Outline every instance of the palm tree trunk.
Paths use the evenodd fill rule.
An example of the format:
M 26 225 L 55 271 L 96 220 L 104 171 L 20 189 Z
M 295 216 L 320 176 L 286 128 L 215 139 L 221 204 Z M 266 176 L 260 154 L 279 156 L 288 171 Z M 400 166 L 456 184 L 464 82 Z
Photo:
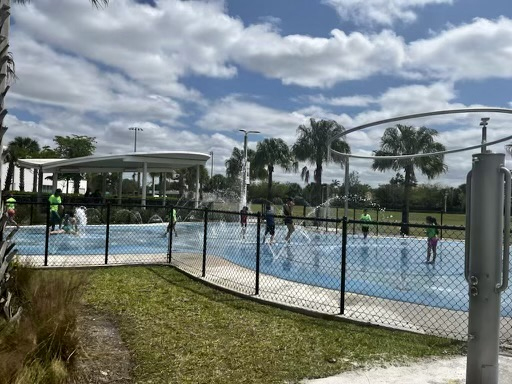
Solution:
M 317 189 L 316 193 L 317 201 L 317 205 L 322 203 L 322 173 L 323 169 L 321 161 L 317 161 L 316 165 L 315 176 L 315 180 Z
M 401 231 L 400 231 L 402 235 L 409 235 L 409 228 L 407 224 L 409 223 L 409 206 L 411 189 L 412 185 L 411 183 L 412 175 L 412 171 L 411 166 L 406 166 L 405 169 L 404 192 L 404 202 L 402 210 L 402 222 Z
M 24 167 L 20 167 L 20 176 L 19 190 L 23 192 L 24 190 L 24 182 L 25 184 L 24 175 L 25 169 Z
M 267 198 L 270 203 L 272 200 L 272 192 L 273 174 L 274 169 L 273 165 L 268 164 L 268 181 Z
M 4 190 L 10 190 L 14 173 L 14 169 L 15 165 L 14 162 L 9 162 L 4 186 Z
M 33 185 L 32 192 L 36 192 L 37 190 L 38 174 L 38 170 L 34 168 L 33 171 Z

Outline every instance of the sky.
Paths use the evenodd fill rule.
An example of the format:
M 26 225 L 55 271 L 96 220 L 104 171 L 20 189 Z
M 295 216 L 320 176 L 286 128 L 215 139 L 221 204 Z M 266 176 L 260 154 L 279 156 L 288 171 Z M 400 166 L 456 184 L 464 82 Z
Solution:
M 250 149 L 265 138 L 281 138 L 291 145 L 296 141 L 298 125 L 309 123 L 310 118 L 335 120 L 347 129 L 362 124 L 402 115 L 446 109 L 477 107 L 510 108 L 512 103 L 512 13 L 508 0 L 247 0 L 148 1 L 110 0 L 109 6 L 97 9 L 86 0 L 36 0 L 27 5 L 13 5 L 9 45 L 15 59 L 17 80 L 8 93 L 5 143 L 17 136 L 30 136 L 43 145 L 54 146 L 53 136 L 78 134 L 96 137 L 98 154 L 133 152 L 134 134 L 128 127 L 143 127 L 137 138 L 137 151 L 190 151 L 214 154 L 214 173 L 225 174 L 224 163 L 235 146 L 243 147 L 243 135 L 238 129 L 261 131 L 248 136 Z M 430 127 L 440 131 L 436 139 L 450 149 L 479 144 L 481 139 L 480 118 L 490 116 L 487 137 L 491 140 L 511 135 L 512 115 L 473 113 L 402 121 L 409 125 Z M 429 182 L 453 186 L 463 184 L 472 164 L 470 151 L 445 156 L 448 172 Z M 380 138 L 388 124 L 352 133 L 346 137 L 353 153 L 368 154 L 379 148 Z M 352 160 L 350 169 L 358 172 L 362 182 L 374 186 L 388 182 L 395 172 L 373 172 L 370 160 Z M 324 166 L 323 181 L 342 180 L 345 174 L 337 163 Z M 277 169 L 274 181 L 303 183 L 299 175 Z M 504 144 L 489 148 L 495 152 L 503 152 Z M 428 181 L 418 175 L 419 182 Z

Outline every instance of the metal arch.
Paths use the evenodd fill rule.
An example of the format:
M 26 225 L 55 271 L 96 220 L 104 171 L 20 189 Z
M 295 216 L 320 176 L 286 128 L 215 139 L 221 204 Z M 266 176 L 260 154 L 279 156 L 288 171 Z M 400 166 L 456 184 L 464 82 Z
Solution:
M 374 126 L 408 119 L 451 114 L 484 112 L 487 113 L 495 113 L 512 114 L 512 109 L 500 108 L 467 108 L 463 109 L 458 109 L 444 110 L 420 113 L 401 116 L 385 119 L 357 126 L 347 130 L 330 138 L 328 145 L 328 150 L 333 153 L 346 158 L 377 159 L 402 159 L 441 155 L 465 151 L 495 144 L 512 139 L 512 135 L 490 142 L 482 143 L 477 145 L 454 149 L 445 151 L 411 155 L 389 156 L 375 156 L 351 154 L 343 153 L 336 150 L 331 147 L 333 141 L 349 134 L 350 133 Z

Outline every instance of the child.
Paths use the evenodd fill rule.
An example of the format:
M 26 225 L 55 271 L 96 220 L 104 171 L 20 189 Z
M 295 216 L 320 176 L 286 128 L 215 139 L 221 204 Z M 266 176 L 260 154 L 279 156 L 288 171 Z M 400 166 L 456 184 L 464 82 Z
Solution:
M 8 218 L 8 222 L 14 225 L 18 228 L 20 227 L 14 219 L 15 213 L 16 201 L 13 196 L 10 194 L 6 197 L 8 197 L 6 201 L 6 213 Z
M 428 249 L 427 247 L 427 263 L 430 264 L 435 263 L 437 252 L 437 248 L 438 236 L 437 238 L 438 230 L 434 227 L 437 226 L 437 222 L 435 218 L 427 215 L 426 220 L 427 224 L 432 226 L 426 229 Z M 432 260 L 430 262 L 431 252 L 433 256 Z
M 365 222 L 364 224 L 362 224 L 361 228 L 362 230 L 364 239 L 366 239 L 368 235 L 369 231 L 369 226 L 366 222 L 369 222 L 373 220 L 372 219 L 370 215 L 368 213 L 367 209 L 365 209 L 364 208 L 363 213 L 360 218 L 360 220 Z
M 265 243 L 265 239 L 267 234 L 270 234 L 270 238 L 269 242 L 270 246 L 274 242 L 275 228 L 274 214 L 271 209 L 271 205 L 267 205 L 266 208 L 266 212 L 264 218 L 266 222 L 266 226 L 265 233 L 263 239 L 263 244 Z
M 78 227 L 76 219 L 69 214 L 65 214 L 63 220 L 62 225 L 62 229 L 50 231 L 49 235 L 64 234 L 70 234 L 77 235 L 78 233 Z
M 242 238 L 245 239 L 245 236 L 247 228 L 247 219 L 248 207 L 246 206 L 244 206 L 240 212 L 240 220 L 242 231 Z
M 165 235 L 171 231 L 175 232 L 174 233 L 174 236 L 177 237 L 176 225 L 177 219 L 177 214 L 175 209 L 173 207 L 171 211 L 169 214 L 169 222 Z

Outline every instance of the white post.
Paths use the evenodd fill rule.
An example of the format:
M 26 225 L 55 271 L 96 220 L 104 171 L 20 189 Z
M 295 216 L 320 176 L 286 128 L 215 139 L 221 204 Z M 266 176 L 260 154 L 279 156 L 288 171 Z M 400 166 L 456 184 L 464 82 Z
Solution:
M 166 172 L 164 172 L 163 175 L 163 188 L 161 187 L 161 188 L 163 192 L 163 206 L 165 206 L 166 202 L 166 181 L 167 183 L 166 176 Z M 162 179 L 160 182 L 161 186 L 162 185 Z
M 119 172 L 119 182 L 118 199 L 118 204 L 121 205 L 122 203 L 122 192 L 123 176 L 123 172 Z
M 141 205 L 144 206 L 146 205 L 146 194 L 147 176 L 147 164 L 145 161 L 143 164 L 142 187 L 142 196 Z
M 349 180 L 350 182 L 349 173 L 349 158 L 350 157 L 346 156 L 345 161 L 345 192 L 344 211 L 344 216 L 348 218 L 348 197 L 350 189 Z
M 200 167 L 198 164 L 196 167 L 196 191 L 195 204 L 195 208 L 198 208 L 199 204 L 199 200 L 200 180 Z

